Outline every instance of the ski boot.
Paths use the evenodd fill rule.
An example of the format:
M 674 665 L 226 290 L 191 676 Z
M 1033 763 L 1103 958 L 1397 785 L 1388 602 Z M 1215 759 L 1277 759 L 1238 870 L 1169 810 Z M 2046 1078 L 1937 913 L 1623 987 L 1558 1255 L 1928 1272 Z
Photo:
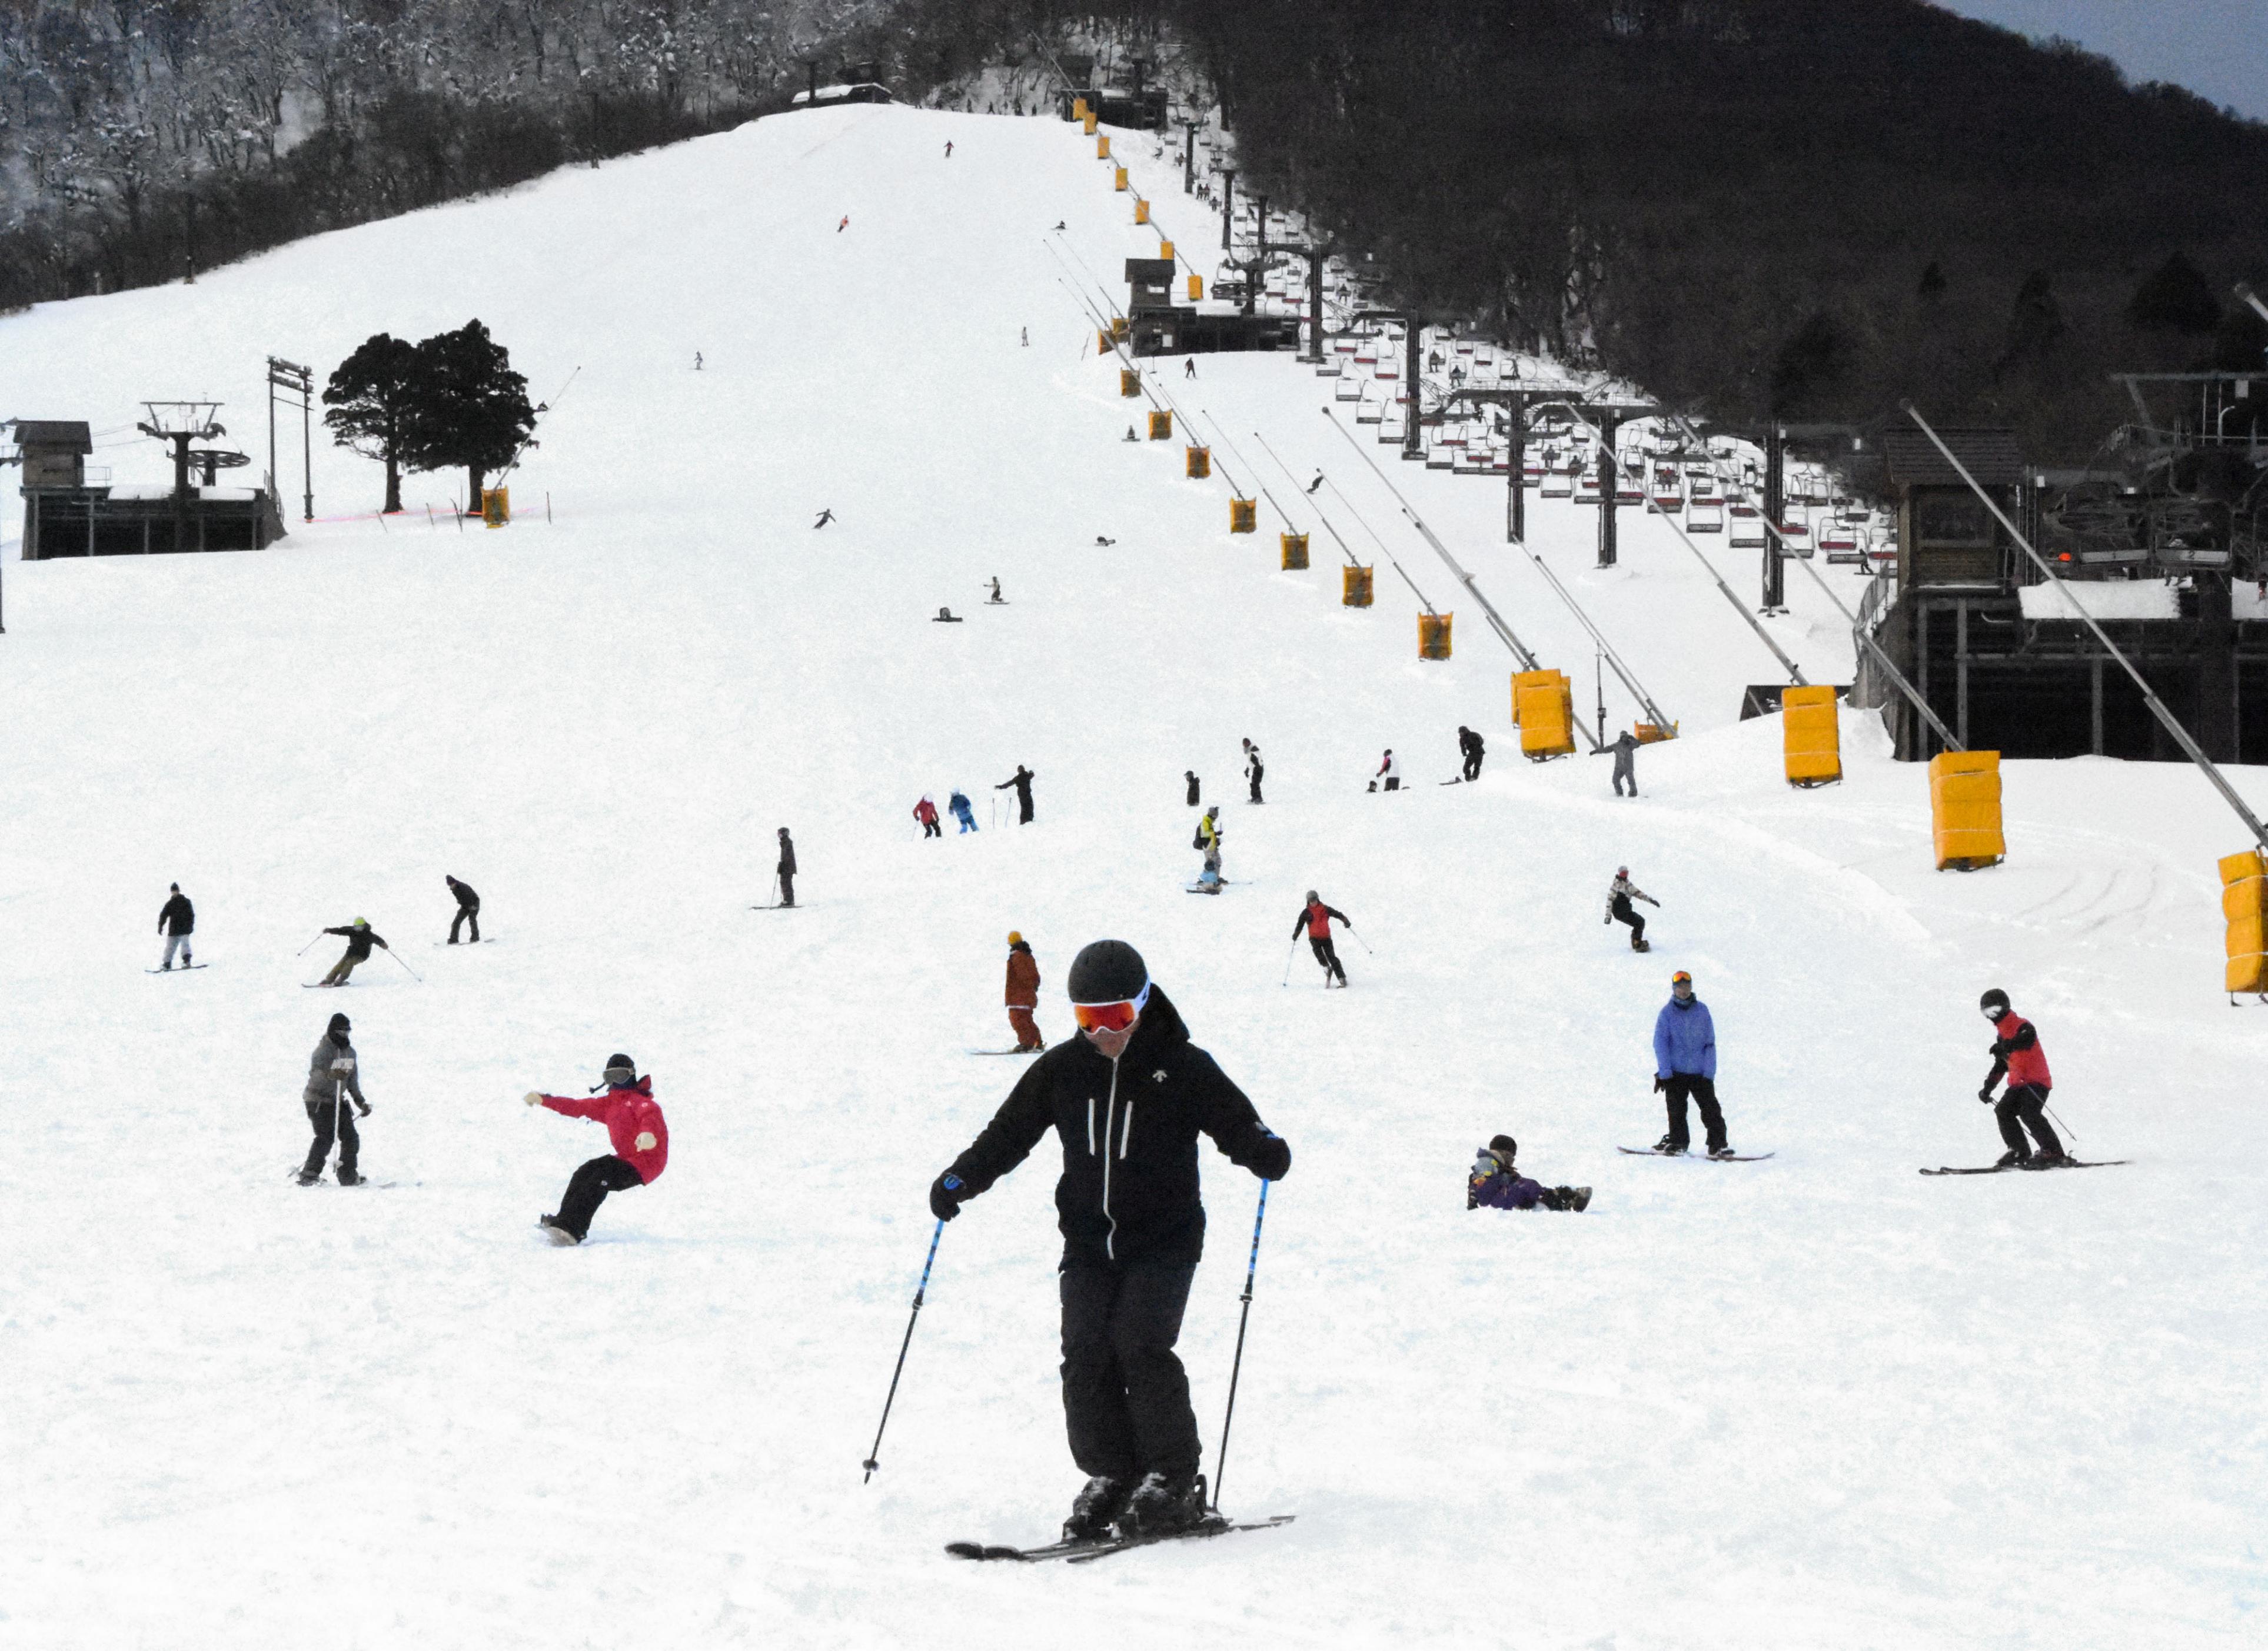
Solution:
M 1128 1489 L 1125 1480 L 1099 1474 L 1089 1479 L 1076 1497 L 1070 1517 L 1064 1523 L 1063 1537 L 1067 1542 L 1096 1542 L 1108 1540 L 1127 1501 Z
M 2029 1154 L 2013 1148 L 2006 1152 L 1997 1160 L 1994 1167 L 1998 1169 L 2023 1168 L 2029 1167 L 2030 1158 Z
M 1547 1207 L 1558 1211 L 1580 1211 L 1586 1208 L 1590 1200 L 1592 1188 L 1561 1185 L 1545 1192 L 1543 1200 Z
M 353 1167 L 342 1165 L 336 1170 L 335 1178 L 338 1185 L 342 1186 L 354 1186 L 365 1184 L 367 1178 L 363 1176 Z
M 1682 1156 L 1688 1150 L 1688 1144 L 1675 1141 L 1674 1137 L 1666 1134 L 1655 1145 L 1653 1149 L 1658 1153 L 1671 1156 Z
M 578 1245 L 582 1240 L 575 1235 L 557 1223 L 554 1217 L 549 1214 L 539 1216 L 538 1224 L 556 1245 Z
M 1572 1196 L 1568 1207 L 1574 1212 L 1580 1212 L 1587 1209 L 1593 1195 L 1593 1189 L 1587 1185 L 1570 1189 Z
M 297 1185 L 303 1187 L 317 1185 L 321 1178 L 319 1171 L 303 1169 L 296 1177 Z
M 2031 1170 L 2045 1170 L 2068 1166 L 2073 1161 L 2067 1155 L 2061 1152 L 2040 1151 L 2021 1166 Z
M 1190 1529 L 1204 1520 L 1205 1509 L 1203 1478 L 1196 1475 L 1154 1471 L 1146 1475 L 1128 1499 L 1116 1523 L 1121 1538 L 1153 1537 L 1174 1535 Z
M 1712 1147 L 1708 1150 L 1707 1156 L 1712 1159 L 1730 1159 L 1737 1156 L 1732 1147 L 1728 1143 Z

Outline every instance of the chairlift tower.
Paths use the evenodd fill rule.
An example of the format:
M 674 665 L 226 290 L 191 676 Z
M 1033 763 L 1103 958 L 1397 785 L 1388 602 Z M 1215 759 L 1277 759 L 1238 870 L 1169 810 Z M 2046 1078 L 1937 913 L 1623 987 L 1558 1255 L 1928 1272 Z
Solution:
M 298 398 L 303 414 L 303 520 L 313 522 L 311 469 L 311 435 L 313 386 L 313 370 L 275 356 L 267 357 L 267 381 L 269 386 L 269 482 L 271 492 L 280 495 L 280 479 L 277 469 L 275 415 L 277 390 Z
M 174 470 L 173 504 L 174 551 L 186 549 L 192 455 L 189 444 L 225 435 L 225 429 L 214 417 L 221 403 L 215 401 L 144 401 L 151 418 L 135 427 L 142 433 L 173 444 Z

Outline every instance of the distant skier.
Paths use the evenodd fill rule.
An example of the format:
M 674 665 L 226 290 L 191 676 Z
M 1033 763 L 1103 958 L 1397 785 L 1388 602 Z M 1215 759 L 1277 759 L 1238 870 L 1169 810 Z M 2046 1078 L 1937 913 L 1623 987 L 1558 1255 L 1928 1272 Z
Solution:
M 368 959 L 373 946 L 391 950 L 389 944 L 371 928 L 365 919 L 358 917 L 349 925 L 325 928 L 321 933 L 346 937 L 348 944 L 344 954 L 324 978 L 320 984 L 327 987 L 339 987 L 347 983 L 355 968 Z
M 838 223 L 837 231 L 838 234 L 843 231 L 847 227 L 850 218 L 846 213 Z
M 932 1185 L 929 1207 L 943 1222 L 1022 1162 L 1051 1126 L 1059 1136 L 1064 1164 L 1055 1199 L 1065 1245 L 1059 1273 L 1063 1392 L 1071 1455 L 1086 1479 L 1064 1527 L 1066 1540 L 1101 1539 L 1116 1527 L 1130 1534 L 1165 1535 L 1193 1525 L 1204 1515 L 1199 1440 L 1184 1370 L 1174 1351 L 1204 1237 L 1196 1142 L 1202 1130 L 1232 1162 L 1265 1180 L 1281 1179 L 1291 1167 L 1291 1148 L 1263 1123 L 1250 1101 L 1191 1038 L 1183 1020 L 1131 945 L 1106 939 L 1084 947 L 1072 964 L 1067 986 L 1080 1033 L 1036 1059 L 977 1139 Z
M 1006 938 L 1009 946 L 1004 1000 L 1011 1025 L 1017 1037 L 1018 1052 L 1037 1052 L 1046 1047 L 1035 1017 L 1042 979 L 1030 948 L 1020 932 L 1011 931 Z
M 1246 764 L 1244 772 L 1248 782 L 1248 803 L 1257 805 L 1263 803 L 1262 786 L 1265 770 L 1261 752 L 1248 737 L 1241 741 Z
M 194 966 L 192 937 L 195 925 L 194 906 L 175 883 L 169 885 L 169 899 L 163 906 L 158 918 L 157 930 L 167 937 L 160 972 L 171 972 L 177 950 L 184 968 Z
M 1136 444 L 1141 439 L 1137 434 L 1134 427 L 1130 423 L 1123 438 L 1123 443 Z M 1097 542 L 1101 544 L 1114 543 L 1116 541 L 1099 539 Z
M 1483 737 L 1469 728 L 1460 724 L 1458 730 L 1459 745 L 1462 759 L 1462 779 L 1467 782 L 1476 781 L 1481 773 L 1484 754 Z
M 1606 914 L 1602 921 L 1609 924 L 1619 920 L 1631 928 L 1630 944 L 1633 951 L 1645 952 L 1651 949 L 1645 938 L 1646 920 L 1635 913 L 1632 900 L 1643 901 L 1658 908 L 1660 904 L 1630 882 L 1628 866 L 1618 867 L 1609 892 Z
M 950 139 L 945 143 L 944 158 L 949 159 L 952 156 L 954 149 L 954 143 Z
M 1307 486 L 1307 492 L 1311 495 L 1315 494 L 1323 484 L 1325 478 L 1323 473 L 1319 468 L 1314 479 Z
M 1296 919 L 1292 938 L 1295 941 L 1303 929 L 1308 937 L 1312 952 L 1325 972 L 1327 989 L 1335 982 L 1343 988 L 1347 983 L 1344 971 L 1336 953 L 1329 922 L 1333 919 L 1351 928 L 1351 920 L 1343 913 L 1322 902 L 1316 890 L 1307 891 L 1305 905 Z
M 821 529 L 831 523 L 835 518 L 830 507 L 825 507 L 819 514 L 813 525 L 814 530 Z
M 2068 1161 L 2059 1138 L 2043 1114 L 2053 1081 L 2034 1025 L 2014 1012 L 2007 992 L 1996 987 L 1982 994 L 1979 1009 L 1995 1025 L 1996 1038 L 1988 1049 L 1995 1061 L 1978 1095 L 1980 1102 L 1994 1104 L 1997 1122 L 2007 1149 L 1998 1162 L 2000 1167 L 2051 1167 Z M 2008 1082 L 2005 1093 L 1995 1102 L 1993 1090 L 2005 1075 Z M 2025 1139 L 2029 1128 L 2036 1150 Z
M 1194 379 L 1197 376 L 1194 357 L 1190 356 L 1185 360 L 1185 380 Z
M 794 848 L 788 827 L 777 827 L 778 856 L 776 870 L 780 893 L 779 905 L 784 908 L 794 908 L 794 884 L 797 865 Z
M 372 1110 L 359 1086 L 357 1057 L 350 1041 L 350 1022 L 345 1014 L 333 1014 L 325 1034 L 312 1053 L 302 1100 L 314 1136 L 297 1180 L 302 1187 L 317 1184 L 335 1141 L 340 1152 L 335 1174 L 338 1185 L 351 1187 L 363 1180 L 357 1169 L 360 1144 L 354 1113 L 367 1117 Z
M 968 798 L 956 788 L 952 791 L 947 805 L 959 822 L 959 834 L 966 834 L 979 830 L 973 818 L 973 809 Z
M 446 943 L 452 945 L 459 943 L 460 927 L 469 923 L 471 943 L 480 943 L 478 919 L 481 907 L 480 897 L 471 887 L 451 876 L 445 875 L 445 882 L 456 899 L 458 908 L 451 926 Z
M 1005 600 L 999 578 L 996 576 L 990 580 L 987 605 L 1005 605 Z
M 1638 795 L 1635 779 L 1634 753 L 1639 743 L 1631 730 L 1624 730 L 1616 739 L 1594 752 L 1594 756 L 1611 754 L 1614 759 L 1612 781 L 1616 796 L 1623 796 L 1624 782 L 1628 781 L 1630 796 L 1635 797 Z
M 1021 347 L 1028 348 L 1029 344 L 1027 326 L 1019 329 Z
M 913 810 L 914 816 L 922 826 L 924 839 L 941 838 L 942 834 L 938 811 L 931 796 L 925 792 Z
M 1094 543 L 1099 547 L 1113 547 L 1118 542 L 1116 539 L 1104 536 L 1097 535 Z
M 652 1075 L 639 1077 L 630 1057 L 620 1053 L 609 1057 L 602 1075 L 605 1094 L 580 1100 L 530 1090 L 523 1098 L 528 1106 L 541 1105 L 565 1116 L 594 1119 L 606 1125 L 613 1151 L 582 1163 L 571 1178 L 556 1214 L 540 1216 L 538 1223 L 557 1244 L 579 1244 L 585 1239 L 593 1215 L 609 1193 L 651 1184 L 665 1169 L 668 1154 L 668 1133 L 661 1109 L 652 1097 Z
M 695 369 L 696 372 L 703 371 L 703 353 L 696 349 L 695 363 Z
M 1185 772 L 1186 791 L 1186 806 L 1197 807 L 1200 802 L 1201 783 L 1197 775 L 1192 770 Z
M 1020 812 L 1019 824 L 1031 824 L 1034 818 L 1031 786 L 1035 775 L 1020 763 L 1015 773 L 1011 779 L 993 787 L 995 790 L 1014 789 Z
M 1398 761 L 1390 747 L 1384 752 L 1381 767 L 1370 784 L 1370 790 L 1395 791 L 1400 789 L 1401 781 Z
M 1682 1154 L 1690 1148 L 1686 1104 L 1690 1098 L 1697 1105 L 1706 1134 L 1707 1152 L 1712 1158 L 1733 1156 L 1713 1082 L 1718 1063 L 1712 1019 L 1707 1007 L 1694 994 L 1691 976 L 1682 969 L 1672 975 L 1672 996 L 1658 1014 L 1653 1039 L 1656 1071 L 1654 1090 L 1665 1096 L 1669 1130 L 1656 1146 L 1658 1152 Z
M 1530 1210 L 1539 1207 L 1551 1210 L 1583 1211 L 1591 1200 L 1592 1188 L 1562 1185 L 1550 1189 L 1520 1173 L 1515 1165 L 1517 1143 L 1510 1135 L 1498 1134 L 1477 1155 L 1468 1178 L 1468 1210 L 1484 1207 L 1502 1209 Z
M 1219 822 L 1219 804 L 1207 808 L 1197 826 L 1193 844 L 1204 856 L 1197 886 L 1205 892 L 1218 894 L 1222 882 L 1221 873 L 1223 833 Z

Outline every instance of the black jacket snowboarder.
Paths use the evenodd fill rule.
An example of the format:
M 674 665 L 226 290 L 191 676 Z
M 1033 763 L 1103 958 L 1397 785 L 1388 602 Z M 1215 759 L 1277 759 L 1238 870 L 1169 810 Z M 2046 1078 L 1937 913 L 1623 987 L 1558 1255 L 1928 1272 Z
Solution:
M 793 884 L 797 864 L 793 845 L 788 828 L 781 826 L 777 833 L 780 851 L 775 870 L 779 883 L 780 896 L 779 906 L 792 909 L 795 904 Z
M 350 1022 L 343 1013 L 331 1016 L 325 1035 L 313 1051 L 302 1099 L 313 1137 L 298 1180 L 302 1186 L 317 1183 L 335 1141 L 340 1152 L 335 1175 L 341 1185 L 355 1185 L 362 1179 L 357 1169 L 360 1140 L 354 1119 L 357 1112 L 366 1118 L 372 1110 L 359 1084 L 358 1058 L 350 1040 Z
M 1201 782 L 1193 771 L 1185 771 L 1186 789 L 1186 805 L 1196 808 L 1200 803 Z
M 460 927 L 469 922 L 471 943 L 480 943 L 478 916 L 481 907 L 480 896 L 468 885 L 445 873 L 445 881 L 457 901 L 459 910 L 452 922 L 446 944 L 458 944 Z
M 993 788 L 997 790 L 1014 789 L 1019 806 L 1020 824 L 1032 823 L 1034 816 L 1031 788 L 1035 774 L 1020 763 L 1014 775 Z
M 1484 753 L 1483 737 L 1469 728 L 1462 725 L 1458 729 L 1459 744 L 1462 759 L 1462 779 L 1467 781 L 1476 781 L 1481 772 Z
M 170 898 L 161 908 L 158 920 L 158 931 L 168 937 L 160 971 L 171 971 L 177 950 L 185 967 L 193 965 L 193 948 L 191 938 L 194 933 L 195 917 L 192 903 L 181 892 L 178 884 L 172 884 L 170 887 Z

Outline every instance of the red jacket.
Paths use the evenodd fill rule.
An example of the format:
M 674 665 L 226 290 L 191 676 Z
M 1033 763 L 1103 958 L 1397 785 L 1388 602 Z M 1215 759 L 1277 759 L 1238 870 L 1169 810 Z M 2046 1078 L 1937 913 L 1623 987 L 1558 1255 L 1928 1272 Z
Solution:
M 585 1099 L 542 1095 L 543 1106 L 566 1116 L 598 1119 L 607 1126 L 614 1152 L 634 1166 L 643 1183 L 650 1184 L 665 1170 L 668 1154 L 668 1134 L 662 1112 L 652 1097 L 652 1078 L 649 1073 L 630 1086 L 612 1088 L 602 1095 Z M 654 1138 L 652 1148 L 642 1149 L 636 1145 L 638 1135 L 650 1132 Z
M 936 823 L 939 818 L 938 811 L 931 801 L 925 797 L 912 810 L 916 817 L 924 826 Z
M 1995 1048 L 1996 1060 L 2005 1063 L 2009 1088 L 2029 1084 L 2046 1090 L 2053 1087 L 2050 1068 L 2033 1026 L 2012 1010 L 1994 1023 L 1999 1041 L 2005 1043 L 2029 1036 L 2029 1046 L 2010 1049 L 2002 1053 Z

